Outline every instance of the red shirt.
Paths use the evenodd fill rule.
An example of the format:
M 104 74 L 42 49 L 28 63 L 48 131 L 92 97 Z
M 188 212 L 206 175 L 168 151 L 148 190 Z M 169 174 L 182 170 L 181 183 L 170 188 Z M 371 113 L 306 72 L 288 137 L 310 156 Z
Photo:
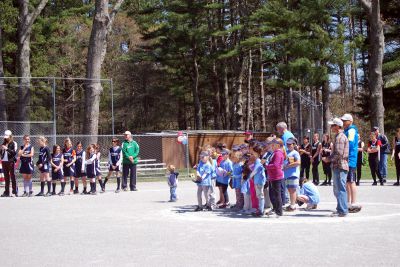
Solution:
M 376 140 L 373 144 L 372 141 L 369 141 L 368 143 L 368 147 L 371 148 L 371 147 L 373 148 L 377 148 L 378 146 L 382 146 L 381 142 L 380 140 Z

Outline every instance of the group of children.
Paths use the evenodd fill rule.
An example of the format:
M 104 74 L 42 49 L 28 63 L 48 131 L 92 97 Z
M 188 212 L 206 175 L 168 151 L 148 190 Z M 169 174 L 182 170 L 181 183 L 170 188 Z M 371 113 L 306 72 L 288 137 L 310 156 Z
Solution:
M 70 194 L 89 194 L 93 195 L 97 194 L 96 179 L 100 186 L 100 192 L 105 192 L 105 187 L 108 180 L 113 173 L 117 178 L 117 186 L 116 193 L 120 192 L 120 173 L 122 161 L 122 151 L 119 140 L 113 137 L 112 146 L 109 150 L 109 158 L 108 163 L 109 167 L 109 171 L 104 181 L 102 179 L 102 175 L 100 171 L 100 146 L 97 144 L 91 144 L 84 150 L 82 142 L 77 142 L 75 148 L 69 138 L 65 139 L 63 149 L 59 144 L 53 145 L 52 152 L 48 146 L 48 140 L 44 136 L 38 137 L 37 142 L 40 147 L 38 161 L 34 164 L 34 149 L 29 135 L 24 135 L 23 140 L 24 144 L 19 149 L 17 155 L 17 160 L 15 165 L 19 170 L 23 178 L 23 185 L 24 191 L 21 197 L 29 197 L 33 196 L 32 183 L 32 175 L 35 171 L 35 164 L 38 169 L 40 173 L 40 192 L 35 196 L 51 196 L 56 195 L 63 196 L 65 193 L 65 187 L 68 181 L 70 182 Z M 83 185 L 83 191 L 79 193 L 79 180 L 81 180 Z M 58 193 L 56 192 L 57 182 L 60 182 L 61 189 Z M 88 180 L 90 185 L 90 190 L 86 189 Z M 2 197 L 11 196 L 5 192 Z M 18 190 L 13 194 L 18 197 Z M 47 193 L 44 192 L 47 183 Z
M 265 214 L 270 215 L 282 216 L 283 210 L 291 212 L 296 210 L 296 204 L 300 206 L 307 202 L 307 209 L 316 209 L 319 202 L 319 193 L 317 187 L 312 183 L 300 177 L 300 168 L 301 162 L 300 155 L 297 149 L 297 140 L 292 138 L 288 139 L 285 147 L 282 139 L 271 137 L 263 142 L 252 139 L 246 144 L 233 146 L 231 151 L 227 149 L 225 144 L 219 144 L 215 147 L 208 145 L 203 148 L 200 154 L 200 160 L 195 167 L 197 176 L 193 180 L 197 185 L 197 194 L 198 204 L 194 211 L 211 210 L 218 208 L 232 208 L 239 212 L 259 217 L 264 216 L 266 208 L 272 208 Z M 235 206 L 230 204 L 228 192 L 228 186 L 235 190 L 236 200 Z M 177 176 L 173 167 L 169 166 L 168 182 L 172 188 L 170 179 Z M 219 200 L 215 202 L 216 187 L 219 192 Z M 176 195 L 171 195 L 171 201 L 176 201 Z M 176 185 L 175 183 L 173 192 L 176 193 Z M 285 198 L 288 192 L 289 199 Z M 284 209 L 283 206 L 288 203 Z

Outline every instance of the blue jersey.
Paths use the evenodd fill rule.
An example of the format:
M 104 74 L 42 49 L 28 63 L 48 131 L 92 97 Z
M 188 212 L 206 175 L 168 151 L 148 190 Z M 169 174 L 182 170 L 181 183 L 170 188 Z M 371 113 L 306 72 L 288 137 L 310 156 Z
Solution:
M 39 157 L 37 162 L 37 166 L 39 164 L 45 165 L 48 165 L 50 161 L 51 154 L 49 149 L 46 145 L 45 147 L 40 147 L 39 153 Z
M 73 159 L 76 154 L 75 150 L 72 147 L 68 149 L 66 148 L 63 149 L 63 153 L 64 161 L 65 159 L 67 164 L 72 162 Z
M 31 163 L 32 161 L 32 157 L 22 157 L 21 155 L 20 160 L 23 163 Z M 27 155 L 31 153 L 33 147 L 30 143 L 27 148 L 26 148 L 22 154 L 25 155 Z M 21 146 L 21 150 L 25 149 L 24 148 L 24 146 Z
M 84 165 L 85 159 L 85 154 L 86 154 L 84 150 L 76 150 L 76 155 L 75 168 L 77 173 L 83 173 L 85 168 L 84 169 L 85 163 Z
M 231 173 L 232 175 L 233 167 L 232 162 L 229 159 L 221 161 L 220 165 L 217 169 L 217 178 L 216 178 L 218 182 L 223 184 L 228 185 L 230 176 Z
M 358 147 L 358 138 L 359 140 L 358 133 L 358 128 L 354 125 L 353 124 L 348 127 L 348 128 L 344 130 L 344 134 L 345 134 L 349 141 L 349 167 L 351 168 L 355 168 L 357 167 Z
M 243 163 L 239 162 L 238 163 L 234 163 L 233 166 L 232 179 L 233 177 L 232 186 L 232 187 L 236 189 L 240 189 L 241 187 L 241 182 L 243 171 Z
M 109 150 L 109 164 L 115 166 L 120 165 L 121 163 L 121 159 L 122 151 L 121 147 L 117 146 L 118 147 L 111 147 Z
M 61 153 L 57 154 L 52 154 L 52 161 L 54 165 L 59 166 L 61 165 L 61 161 L 62 155 Z M 54 166 L 53 169 L 54 171 Z
M 210 163 L 209 162 L 203 163 L 201 160 L 198 165 L 197 170 L 198 174 L 202 177 L 202 179 L 201 183 L 197 184 L 200 186 L 211 186 L 212 167 Z
M 266 181 L 265 170 L 262 164 L 261 165 L 261 160 L 258 158 L 257 158 L 254 164 L 254 168 L 252 172 L 253 177 L 255 185 L 264 185 Z

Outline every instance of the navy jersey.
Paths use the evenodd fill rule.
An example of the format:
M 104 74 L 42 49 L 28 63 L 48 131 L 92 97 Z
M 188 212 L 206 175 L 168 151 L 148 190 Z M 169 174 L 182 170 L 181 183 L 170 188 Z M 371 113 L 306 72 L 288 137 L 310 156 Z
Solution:
M 20 159 L 21 162 L 24 163 L 28 163 L 32 162 L 32 157 L 25 157 L 21 156 Z M 30 143 L 29 146 L 24 150 L 23 155 L 27 155 L 31 153 L 33 147 Z M 25 149 L 24 148 L 24 146 L 21 146 L 21 150 Z
M 72 147 L 68 149 L 66 148 L 64 148 L 63 151 L 64 161 L 65 159 L 67 164 L 68 163 L 72 162 L 73 158 L 76 154 L 75 150 Z
M 97 157 L 95 153 L 91 153 L 93 154 L 90 154 L 90 158 L 86 160 L 86 173 L 88 178 L 95 178 L 96 176 L 96 163 Z
M 84 164 L 85 151 L 84 150 L 78 151 L 77 149 L 76 154 L 75 168 L 77 172 L 81 172 L 82 168 L 82 167 Z
M 121 153 L 122 150 L 121 147 L 117 146 L 118 147 L 111 147 L 109 151 L 109 164 L 114 166 L 119 165 L 120 165 Z
M 46 146 L 44 147 L 40 147 L 39 153 L 39 157 L 37 163 L 37 165 L 42 164 L 42 165 L 46 165 L 49 164 L 51 155 L 49 148 Z
M 62 153 L 58 153 L 60 154 L 52 154 L 52 161 L 54 165 L 59 166 L 61 165 Z M 54 172 L 54 166 L 52 167 L 53 169 Z

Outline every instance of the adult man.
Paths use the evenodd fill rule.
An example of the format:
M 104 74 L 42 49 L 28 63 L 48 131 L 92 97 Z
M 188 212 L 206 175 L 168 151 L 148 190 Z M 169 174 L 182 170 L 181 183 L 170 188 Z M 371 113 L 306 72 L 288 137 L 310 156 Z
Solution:
M 247 143 L 248 143 L 254 139 L 253 134 L 253 132 L 251 131 L 247 131 L 243 134 L 245 134 L 245 138 L 244 142 Z
M 345 114 L 340 118 L 343 122 L 344 133 L 349 141 L 349 169 L 346 186 L 347 192 L 347 198 L 349 207 L 348 208 L 350 213 L 360 212 L 361 206 L 356 204 L 356 194 L 357 190 L 356 185 L 356 175 L 358 155 L 358 144 L 359 136 L 358 129 L 353 123 L 353 118 L 351 114 Z
M 379 171 L 384 183 L 386 183 L 387 171 L 387 155 L 391 153 L 390 144 L 388 138 L 382 133 L 380 133 L 379 128 L 375 126 L 374 128 L 373 126 L 372 132 L 375 132 L 377 139 L 381 142 L 380 153 L 379 167 Z
M 287 147 L 287 140 L 290 138 L 295 138 L 293 134 L 287 129 L 287 124 L 284 122 L 279 122 L 276 126 L 277 131 L 278 131 L 281 136 L 281 138 L 283 141 L 286 151 L 288 150 Z
M 2 166 L 4 174 L 5 180 L 5 190 L 1 197 L 9 197 L 10 195 L 9 186 L 10 188 L 10 180 L 12 185 L 12 194 L 17 195 L 17 185 L 15 175 L 14 165 L 16 160 L 16 156 L 18 148 L 17 143 L 13 139 L 12 133 L 10 130 L 6 130 L 4 134 L 4 141 L 0 147 L 0 159 L 2 162 Z
M 334 184 L 333 186 L 334 194 L 337 199 L 337 204 L 336 211 L 330 216 L 336 216 L 343 217 L 347 215 L 348 211 L 347 200 L 346 183 L 348 171 L 349 169 L 348 162 L 349 142 L 346 136 L 343 132 L 343 121 L 336 117 L 333 121 L 329 122 L 332 132 L 336 134 L 334 140 L 332 152 L 330 156 L 326 158 L 325 156 L 323 159 L 324 162 L 331 162 L 333 174 L 333 180 Z
M 123 159 L 122 163 L 123 169 L 123 177 L 122 190 L 127 192 L 127 178 L 130 171 L 130 191 L 137 191 L 136 184 L 136 166 L 138 161 L 137 157 L 139 153 L 139 145 L 132 139 L 132 135 L 130 131 L 126 131 L 124 134 L 125 139 L 122 144 L 122 151 Z

